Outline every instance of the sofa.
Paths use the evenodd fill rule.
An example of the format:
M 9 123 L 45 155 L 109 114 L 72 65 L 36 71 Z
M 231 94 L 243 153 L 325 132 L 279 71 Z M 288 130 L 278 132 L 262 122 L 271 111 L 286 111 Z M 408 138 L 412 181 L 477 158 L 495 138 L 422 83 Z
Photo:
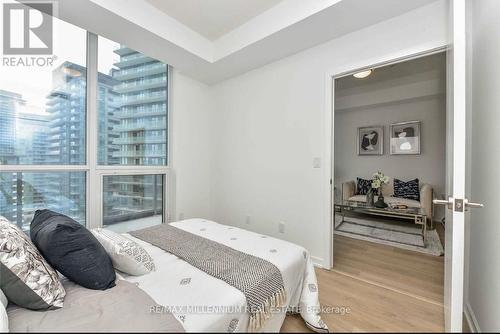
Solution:
M 393 183 L 392 182 L 382 187 L 382 193 L 384 197 L 384 201 L 388 204 L 401 204 L 410 207 L 421 208 L 428 218 L 428 222 L 432 222 L 433 212 L 433 189 L 431 185 L 423 183 L 420 183 L 420 201 L 404 198 L 394 197 Z M 345 200 L 361 202 L 366 202 L 366 195 L 357 195 L 356 192 L 357 186 L 355 181 L 348 181 L 343 183 L 342 184 L 342 200 Z M 378 198 L 375 195 L 375 200 Z

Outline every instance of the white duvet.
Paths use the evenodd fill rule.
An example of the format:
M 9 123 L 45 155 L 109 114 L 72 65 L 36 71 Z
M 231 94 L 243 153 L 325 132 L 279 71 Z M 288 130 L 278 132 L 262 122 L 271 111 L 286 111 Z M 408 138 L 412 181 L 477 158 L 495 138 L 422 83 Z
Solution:
M 143 276 L 125 276 L 126 280 L 137 283 L 139 287 L 148 293 L 157 303 L 173 313 L 188 332 L 248 332 L 249 315 L 245 311 L 246 299 L 243 293 L 223 281 L 213 277 L 171 254 L 141 240 L 125 234 L 145 248 L 154 259 L 156 271 Z M 303 248 L 294 244 L 234 227 L 224 225 L 201 219 L 191 219 L 170 224 L 173 226 L 231 247 L 235 249 L 264 259 L 274 264 L 281 272 L 287 294 L 287 307 L 299 307 L 300 314 L 310 328 L 317 331 L 326 332 L 327 328 L 319 316 L 319 302 L 316 275 L 308 252 Z M 286 313 L 277 311 L 266 323 L 261 332 L 278 332 L 282 326 Z M 160 313 L 164 309 L 157 309 Z

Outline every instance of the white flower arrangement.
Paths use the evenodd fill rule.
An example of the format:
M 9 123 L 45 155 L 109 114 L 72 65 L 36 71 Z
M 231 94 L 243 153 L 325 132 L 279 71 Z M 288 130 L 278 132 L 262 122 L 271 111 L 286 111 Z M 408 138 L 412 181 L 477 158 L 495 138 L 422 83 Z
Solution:
M 377 171 L 379 172 L 373 174 L 372 184 L 372 188 L 377 190 L 381 188 L 384 185 L 389 183 L 390 178 L 380 171 Z

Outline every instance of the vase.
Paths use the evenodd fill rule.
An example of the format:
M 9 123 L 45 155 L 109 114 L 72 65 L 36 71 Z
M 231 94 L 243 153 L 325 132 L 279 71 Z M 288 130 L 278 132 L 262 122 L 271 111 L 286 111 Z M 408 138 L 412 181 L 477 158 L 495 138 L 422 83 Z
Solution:
M 375 205 L 374 204 L 374 201 L 375 193 L 373 189 L 370 189 L 367 194 L 366 197 L 366 203 L 371 206 Z
M 380 208 L 384 208 L 388 207 L 388 204 L 384 202 L 384 198 L 381 189 L 379 191 L 378 199 L 374 204 L 375 207 Z

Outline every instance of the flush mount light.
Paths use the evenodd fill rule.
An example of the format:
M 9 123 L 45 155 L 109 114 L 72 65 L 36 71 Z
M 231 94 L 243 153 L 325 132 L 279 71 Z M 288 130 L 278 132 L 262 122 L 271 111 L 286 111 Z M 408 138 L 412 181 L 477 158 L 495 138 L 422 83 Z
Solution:
M 369 70 L 363 71 L 354 74 L 352 75 L 356 78 L 360 78 L 359 79 L 368 77 L 372 72 L 372 71 L 370 68 Z

